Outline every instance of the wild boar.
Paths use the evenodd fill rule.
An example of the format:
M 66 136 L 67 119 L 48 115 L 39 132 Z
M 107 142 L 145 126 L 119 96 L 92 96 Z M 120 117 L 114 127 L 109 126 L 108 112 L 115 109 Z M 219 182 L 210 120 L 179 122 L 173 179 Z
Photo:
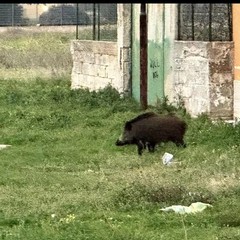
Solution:
M 162 116 L 157 114 L 153 112 L 148 112 L 140 115 L 135 118 L 130 120 L 125 123 L 124 130 L 120 137 L 115 143 L 117 146 L 121 146 L 129 144 L 137 144 L 138 155 L 142 155 L 143 149 L 148 148 L 149 152 L 154 152 L 156 144 L 160 144 L 162 142 L 167 142 L 171 141 L 178 146 L 187 147 L 183 139 L 185 133 L 187 129 L 187 123 L 183 120 L 173 115 L 168 115 Z

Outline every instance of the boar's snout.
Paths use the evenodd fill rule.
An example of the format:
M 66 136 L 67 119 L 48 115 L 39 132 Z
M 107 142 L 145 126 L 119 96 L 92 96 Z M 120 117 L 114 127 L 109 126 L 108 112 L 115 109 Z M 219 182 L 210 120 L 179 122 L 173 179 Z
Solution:
M 126 144 L 122 141 L 118 139 L 115 143 L 117 146 L 121 146 Z
M 126 144 L 123 138 L 123 134 L 121 134 L 115 143 L 116 146 L 122 146 Z

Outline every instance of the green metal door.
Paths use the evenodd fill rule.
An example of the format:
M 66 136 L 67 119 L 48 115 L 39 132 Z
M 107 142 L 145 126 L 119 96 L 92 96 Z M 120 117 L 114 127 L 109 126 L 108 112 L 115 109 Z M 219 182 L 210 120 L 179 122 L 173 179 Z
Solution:
M 148 105 L 155 105 L 158 99 L 162 99 L 164 96 L 164 44 L 163 38 L 164 27 L 164 13 L 163 4 L 153 4 L 154 6 L 150 4 L 147 11 L 148 17 L 148 87 Z M 140 37 L 139 20 L 140 12 L 138 4 L 133 4 L 132 25 L 132 94 L 134 98 L 138 101 L 140 101 L 140 42 L 139 35 Z

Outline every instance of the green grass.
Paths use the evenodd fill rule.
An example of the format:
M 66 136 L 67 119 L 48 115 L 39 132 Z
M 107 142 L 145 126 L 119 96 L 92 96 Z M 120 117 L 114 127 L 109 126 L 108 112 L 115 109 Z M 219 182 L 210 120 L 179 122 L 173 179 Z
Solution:
M 97 93 L 84 90 L 70 90 L 70 80 L 63 78 L 47 80 L 39 79 L 29 81 L 1 80 L 0 101 L 0 143 L 13 145 L 0 151 L 0 239 L 26 239 L 30 240 L 43 239 L 76 239 L 141 240 L 178 239 L 200 240 L 227 239 L 236 240 L 240 238 L 240 204 L 240 189 L 239 185 L 240 173 L 240 154 L 239 149 L 240 137 L 240 126 L 233 127 L 220 121 L 214 124 L 204 115 L 192 120 L 182 109 L 177 109 L 165 103 L 150 109 L 157 112 L 174 111 L 188 122 L 188 129 L 185 137 L 187 148 L 177 148 L 172 142 L 157 147 L 155 154 L 144 151 L 142 156 L 138 157 L 136 146 L 117 147 L 114 143 L 121 133 L 124 122 L 142 112 L 136 102 L 127 98 L 120 98 L 117 92 L 109 87 Z M 189 205 L 196 200 L 212 204 L 214 208 L 209 208 L 198 214 L 182 216 L 171 212 L 161 212 L 161 208 L 176 204 Z M 163 165 L 161 158 L 165 151 L 174 154 L 174 163 L 169 166 Z
M 39 28 L 33 29 L 28 31 L 24 31 L 19 29 L 10 29 L 6 32 L 0 33 L 0 79 L 30 80 L 39 77 L 47 79 L 51 78 L 66 77 L 71 76 L 72 66 L 72 58 L 70 48 L 71 40 L 76 39 L 76 32 L 72 32 L 72 26 L 70 26 L 69 32 L 50 32 L 46 30 L 38 33 Z M 104 25 L 101 29 L 101 40 L 116 41 L 116 32 L 117 34 L 116 26 Z M 78 38 L 81 40 L 92 40 L 92 29 L 89 25 L 89 28 L 79 28 Z
M 71 73 L 72 61 L 70 50 L 70 41 L 75 38 L 73 33 L 36 33 L 26 32 L 24 33 L 16 31 L 11 31 L 3 35 L 1 33 L 0 44 L 0 79 L 16 79 L 20 80 L 25 79 L 32 79 L 41 76 L 41 78 L 58 77 L 69 75 Z

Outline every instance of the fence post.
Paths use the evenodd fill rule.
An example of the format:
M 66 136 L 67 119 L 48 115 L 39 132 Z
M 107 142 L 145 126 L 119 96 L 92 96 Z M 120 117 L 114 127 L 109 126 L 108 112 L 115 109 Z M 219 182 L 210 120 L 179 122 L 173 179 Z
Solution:
M 96 40 L 96 3 L 93 3 L 93 40 Z
M 147 109 L 148 102 L 147 101 L 147 67 L 148 61 L 147 56 L 148 58 L 147 49 L 148 42 L 147 31 L 147 19 L 146 8 L 146 4 L 141 4 L 140 21 L 140 101 L 142 109 Z
M 212 5 L 210 2 L 209 7 L 209 40 L 211 43 L 212 39 Z
M 177 40 L 180 40 L 181 38 L 181 21 L 182 23 L 181 18 L 181 5 L 179 2 L 177 5 L 178 15 L 177 13 L 178 17 L 177 15 L 178 19 L 178 22 L 177 20 L 178 24 L 177 27 L 178 33 Z
M 63 23 L 63 3 L 61 6 L 61 17 L 60 24 L 62 27 Z
M 194 42 L 195 38 L 195 34 L 194 29 L 195 31 L 194 26 L 194 4 L 191 4 L 192 14 L 192 21 L 191 19 L 192 23 L 192 39 Z
M 39 23 L 39 17 L 38 8 L 39 4 L 36 4 L 36 22 Z
M 98 23 L 97 21 L 97 39 L 99 42 L 100 38 L 100 5 L 98 2 L 97 6 L 97 10 L 98 14 L 97 19 Z
M 76 38 L 78 41 L 78 30 L 79 16 L 79 7 L 77 2 L 76 6 L 77 10 L 76 8 Z
M 14 20 L 14 4 L 12 4 L 12 27 L 15 25 Z

